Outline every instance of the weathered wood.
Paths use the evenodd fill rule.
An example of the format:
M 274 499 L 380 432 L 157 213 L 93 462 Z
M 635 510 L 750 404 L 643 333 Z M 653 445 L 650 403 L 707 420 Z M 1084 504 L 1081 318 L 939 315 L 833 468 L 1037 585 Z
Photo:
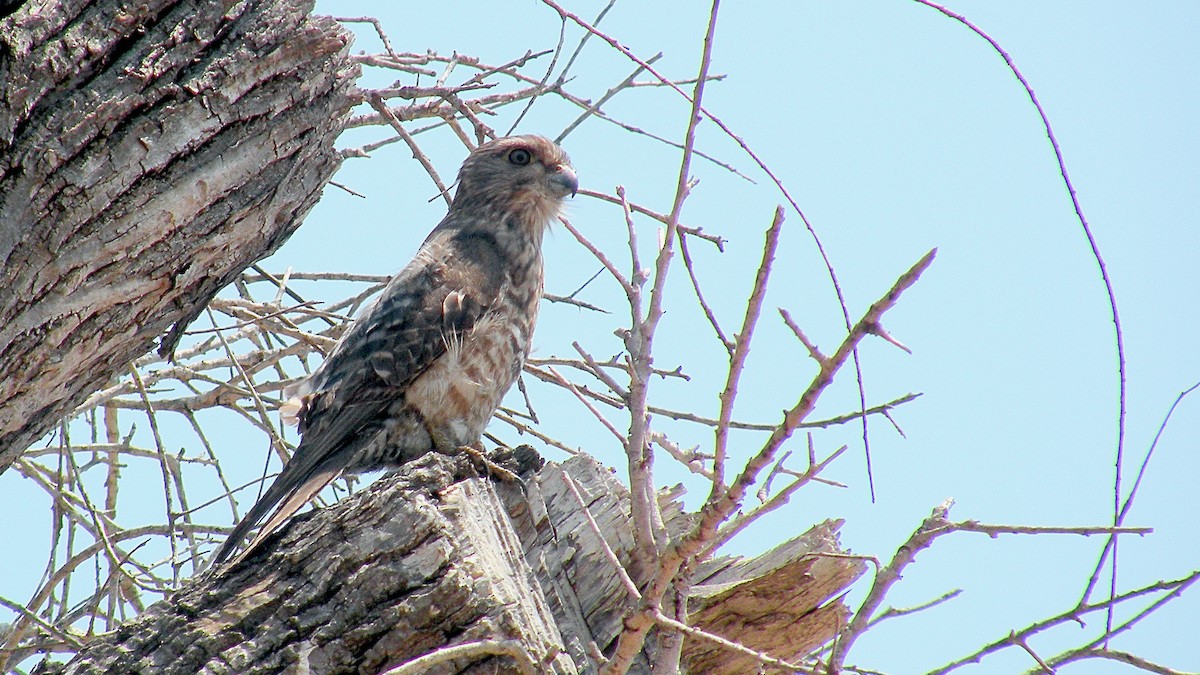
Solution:
M 699 570 L 689 598 L 689 620 L 693 625 L 737 643 L 794 663 L 824 644 L 849 620 L 850 610 L 840 601 L 828 602 L 841 593 L 865 571 L 866 563 L 860 559 L 843 557 L 836 534 L 843 522 L 828 520 L 756 558 L 728 558 L 716 560 Z M 687 639 L 684 646 L 684 660 L 692 673 L 756 672 L 758 664 L 752 657 L 735 653 L 706 641 Z
M 628 492 L 609 470 L 585 455 L 547 465 L 520 485 L 461 475 L 472 472 L 465 460 L 432 453 L 333 507 L 294 519 L 247 560 L 222 572 L 205 574 L 113 633 L 90 642 L 66 668 L 46 666 L 47 672 L 263 673 L 267 672 L 376 673 L 455 645 L 494 641 L 517 644 L 542 673 L 595 673 L 599 656 L 613 649 L 626 611 L 635 604 L 603 549 L 606 544 L 627 567 L 632 546 Z M 835 533 L 839 523 L 828 522 L 756 559 L 722 559 L 706 564 L 692 600 L 694 625 L 780 657 L 794 658 L 829 640 L 848 610 L 833 597 L 861 572 L 861 561 L 812 554 L 839 553 Z M 685 645 L 685 668 L 694 673 L 756 672 L 756 665 L 745 657 L 689 637 Z M 469 652 L 429 669 L 429 673 L 519 672 L 516 660 L 496 653 Z M 667 493 L 668 522 L 680 527 L 689 519 Z M 603 537 L 587 521 L 583 508 L 566 483 L 570 474 Z M 631 672 L 648 672 L 645 658 Z
M 407 465 L 401 475 L 388 477 L 331 508 L 298 517 L 243 563 L 198 577 L 168 601 L 158 603 L 120 629 L 89 644 L 62 672 L 229 673 L 309 672 L 318 673 L 376 673 L 449 645 L 493 638 L 518 640 L 547 673 L 577 672 L 560 647 L 552 617 L 546 609 L 489 479 L 460 479 L 463 461 L 432 453 Z M 433 667 L 428 673 L 513 672 L 511 658 L 479 655 Z
M 538 672 L 575 673 L 579 670 L 564 649 L 563 641 L 542 590 L 525 559 L 526 552 L 514 530 L 497 493 L 497 488 L 511 492 L 520 492 L 515 486 L 497 486 L 486 479 L 471 479 L 453 485 L 442 493 L 443 513 L 453 514 L 452 522 L 456 529 L 455 546 L 461 553 L 461 563 L 475 581 L 472 591 L 495 602 L 498 609 L 491 618 L 496 624 L 496 631 L 520 642 L 532 659 L 544 667 Z
M 608 544 L 626 569 L 630 569 L 633 542 L 630 522 L 628 490 L 616 479 L 611 470 L 589 457 L 580 454 L 561 464 L 548 463 L 528 486 L 526 495 L 505 494 L 507 510 L 526 552 L 526 560 L 533 570 L 555 618 L 566 648 L 583 672 L 595 673 L 597 666 L 594 654 L 606 652 L 620 632 L 624 613 L 633 603 L 603 550 L 604 542 Z M 577 485 L 584 503 L 604 536 L 602 542 L 587 522 L 583 508 L 565 483 L 569 473 Z M 645 573 L 633 569 L 630 576 L 638 581 L 645 580 Z
M 133 3 L 29 0 L 0 20 L 0 472 L 37 438 L 167 331 L 163 344 L 168 350 L 211 297 L 249 264 L 275 250 L 296 229 L 341 161 L 333 145 L 347 117 L 358 68 L 348 59 L 349 33 L 328 18 L 309 17 L 312 1 L 290 0 L 231 3 L 161 0 Z

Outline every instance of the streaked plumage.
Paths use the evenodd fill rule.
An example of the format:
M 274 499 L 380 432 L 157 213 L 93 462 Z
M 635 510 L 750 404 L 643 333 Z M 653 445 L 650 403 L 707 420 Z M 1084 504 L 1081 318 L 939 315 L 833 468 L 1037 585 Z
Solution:
M 364 311 L 313 375 L 284 393 L 291 397 L 280 413 L 297 421 L 303 440 L 274 483 L 234 529 L 214 558 L 214 565 L 226 559 L 265 515 L 279 505 L 242 556 L 252 551 L 258 543 L 342 472 L 361 472 L 399 465 L 432 450 L 450 451 L 477 441 L 503 396 L 519 374 L 530 347 L 543 281 L 541 242 L 545 228 L 558 211 L 565 196 L 576 192 L 577 182 L 566 154 L 552 142 L 539 136 L 515 136 L 484 144 L 471 153 L 459 173 L 459 187 L 446 216 L 431 232 L 412 261 L 392 279 L 376 302 Z

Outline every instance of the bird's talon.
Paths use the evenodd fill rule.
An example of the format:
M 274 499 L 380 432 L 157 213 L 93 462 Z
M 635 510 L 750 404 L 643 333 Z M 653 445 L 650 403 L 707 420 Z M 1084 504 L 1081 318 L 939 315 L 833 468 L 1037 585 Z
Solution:
M 497 463 L 490 458 L 479 448 L 472 446 L 461 446 L 460 448 L 471 460 L 476 469 L 482 471 L 487 475 L 496 477 L 507 482 L 515 482 L 520 483 L 520 478 L 511 470 Z

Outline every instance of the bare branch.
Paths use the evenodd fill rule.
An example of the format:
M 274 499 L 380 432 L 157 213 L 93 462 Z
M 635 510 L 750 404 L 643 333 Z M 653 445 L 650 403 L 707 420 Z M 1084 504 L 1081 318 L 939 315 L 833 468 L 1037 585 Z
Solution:
M 815 673 L 814 669 L 808 667 L 772 657 L 767 654 L 749 648 L 711 633 L 689 626 L 658 613 L 654 618 L 657 623 L 695 638 L 701 639 L 718 645 L 725 649 L 749 656 L 763 664 L 797 673 Z
M 1113 526 L 1121 526 L 1121 504 L 1123 497 L 1122 480 L 1123 474 L 1127 403 L 1126 358 L 1123 332 L 1112 281 L 1067 169 L 1062 151 L 1048 117 L 1030 84 L 1007 51 L 992 37 L 965 17 L 929 0 L 916 0 L 920 4 L 927 6 L 958 22 L 987 42 L 1004 61 L 1008 69 L 1021 84 L 1039 116 L 1055 157 L 1064 186 L 1070 199 L 1080 226 L 1087 240 L 1103 282 L 1113 323 L 1118 374 L 1118 404 L 1117 437 L 1114 462 L 1113 501 Z M 1109 594 L 1111 600 L 1115 596 L 1117 584 L 1116 541 L 1112 539 L 1112 561 Z M 1106 619 L 1108 628 L 1112 628 L 1113 616 L 1110 611 Z M 1094 581 L 1089 581 L 1089 586 L 1084 595 L 1085 600 L 1089 595 Z
M 382 97 L 377 94 L 371 94 L 368 99 L 371 105 L 392 127 L 406 143 L 412 151 L 413 157 L 419 161 L 431 178 L 447 205 L 452 204 L 449 190 L 442 181 L 432 163 L 394 114 L 383 101 Z
M 771 224 L 766 234 L 762 257 L 748 301 L 741 329 L 737 334 L 731 357 L 725 386 L 720 396 L 720 409 L 714 445 L 713 486 L 709 498 L 710 503 L 715 501 L 725 489 L 725 470 L 729 425 L 733 412 L 733 407 L 738 391 L 737 387 L 742 375 L 749 352 L 756 324 L 761 312 L 784 218 L 782 207 L 777 207 Z
M 1084 648 L 1069 651 L 1050 660 L 1053 666 L 1059 666 L 1090 659 L 1108 660 L 1132 666 L 1146 672 L 1153 673 L 1157 675 L 1194 675 L 1194 674 L 1164 666 L 1133 654 L 1127 652 L 1109 649 Z
M 457 660 L 485 655 L 507 656 L 515 661 L 519 670 L 522 675 L 538 675 L 539 670 L 531 657 L 517 640 L 481 640 L 441 648 L 431 653 L 385 671 L 384 675 L 417 675 L 428 672 L 434 666 L 453 663 Z

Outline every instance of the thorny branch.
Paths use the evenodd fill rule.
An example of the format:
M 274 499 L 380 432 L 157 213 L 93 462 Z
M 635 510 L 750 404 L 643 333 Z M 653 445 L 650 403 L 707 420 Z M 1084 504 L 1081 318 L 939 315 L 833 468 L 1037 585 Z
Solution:
M 845 658 L 856 641 L 869 627 L 882 618 L 877 612 L 890 588 L 901 579 L 904 571 L 915 559 L 918 553 L 930 547 L 937 538 L 953 532 L 974 532 L 987 534 L 993 537 L 1003 534 L 1076 534 L 1085 536 L 1113 533 L 1146 535 L 1150 530 L 1146 528 L 1075 527 L 1042 527 L 995 525 L 983 525 L 974 521 L 952 522 L 947 518 L 953 501 L 947 501 L 934 509 L 932 513 L 898 550 L 892 560 L 878 572 L 872 586 L 852 620 L 839 632 L 828 660 L 827 669 L 830 674 L 842 671 Z M 1009 645 L 1019 644 L 1010 640 Z
M 929 0 L 914 0 L 920 4 L 927 6 L 962 25 L 986 42 L 1003 60 L 1008 69 L 1022 86 L 1041 121 L 1055 158 L 1065 188 L 1102 280 L 1114 329 L 1114 343 L 1118 375 L 1118 407 L 1113 486 L 1113 526 L 1119 526 L 1123 523 L 1122 502 L 1124 497 L 1123 482 L 1128 386 L 1125 341 L 1113 283 L 1098 244 L 1086 217 L 1076 189 L 1070 176 L 1062 150 L 1048 116 L 1031 85 L 1008 52 L 990 35 L 965 17 Z M 1101 558 L 1100 567 L 1111 552 L 1109 598 L 1115 597 L 1118 577 L 1116 538 L 1110 540 Z M 1090 595 L 1098 577 L 1092 575 L 1083 594 L 1085 601 Z M 1111 629 L 1114 617 L 1111 611 L 1106 616 L 1107 627 Z M 1128 498 L 1131 502 L 1135 493 L 1131 492 Z
M 1098 651 L 1097 646 L 1119 631 L 1124 632 L 1165 604 L 1177 598 L 1200 579 L 1200 569 L 1182 578 L 1166 581 L 1159 581 L 1140 588 L 1125 592 L 1099 602 L 1073 607 L 1059 614 L 1034 623 L 1019 631 L 1012 632 L 971 654 L 932 671 L 929 675 L 943 675 L 966 665 L 980 662 L 984 657 L 1015 645 L 1014 640 L 1026 640 L 1030 637 L 1064 624 L 1081 624 L 1086 615 L 1097 612 L 1107 612 L 1133 600 L 1159 595 L 1155 602 L 1140 611 L 1118 629 L 1104 630 L 1099 638 L 1080 648 L 1066 652 L 1060 657 L 1051 658 L 1052 662 L 1058 663 L 1092 657 L 1081 654 Z
M 698 524 L 688 534 L 664 551 L 657 560 L 657 572 L 645 590 L 637 612 L 626 619 L 626 628 L 610 661 L 605 667 L 605 672 L 619 673 L 626 669 L 640 650 L 654 621 L 658 605 L 663 600 L 675 576 L 717 538 L 719 526 L 737 509 L 741 507 L 749 486 L 758 480 L 761 471 L 772 462 L 783 444 L 812 410 L 821 393 L 831 384 L 835 375 L 850 357 L 859 342 L 881 325 L 883 315 L 896 304 L 903 292 L 912 286 L 932 263 L 935 252 L 931 251 L 901 276 L 885 296 L 873 304 L 832 356 L 823 359 L 818 372 L 795 406 L 785 412 L 784 419 L 772 432 L 758 453 L 749 460 L 733 482 L 714 499 L 710 499 L 700 511 Z

